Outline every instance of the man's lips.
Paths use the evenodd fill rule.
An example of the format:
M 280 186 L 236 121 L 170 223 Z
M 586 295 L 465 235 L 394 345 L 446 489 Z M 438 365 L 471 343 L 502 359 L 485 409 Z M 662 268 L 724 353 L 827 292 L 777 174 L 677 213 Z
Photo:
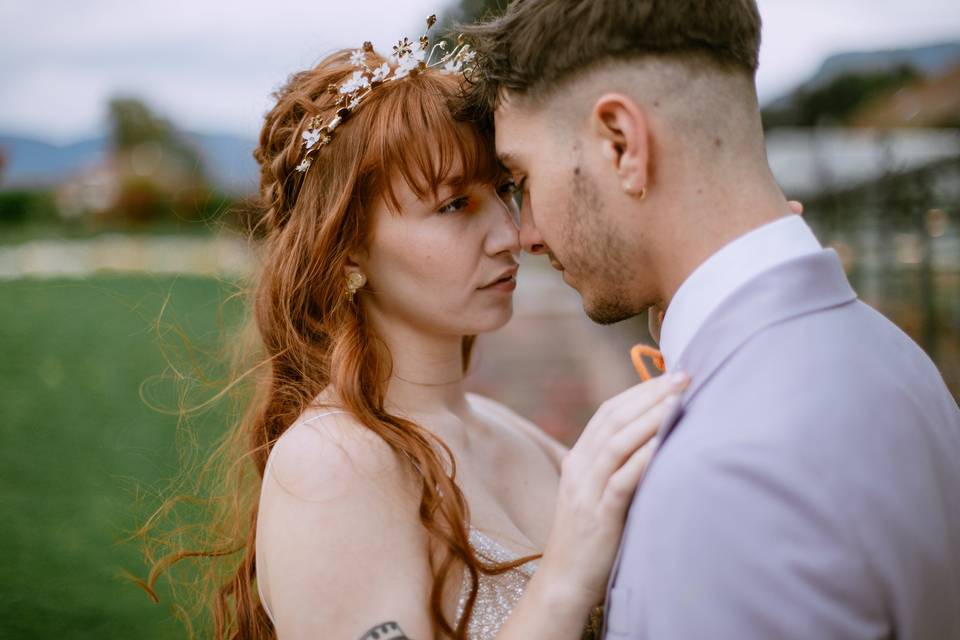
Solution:
M 502 283 L 512 280 L 515 278 L 519 268 L 519 265 L 514 265 L 507 269 L 494 279 L 479 288 L 480 289 L 485 289 L 493 286 Z

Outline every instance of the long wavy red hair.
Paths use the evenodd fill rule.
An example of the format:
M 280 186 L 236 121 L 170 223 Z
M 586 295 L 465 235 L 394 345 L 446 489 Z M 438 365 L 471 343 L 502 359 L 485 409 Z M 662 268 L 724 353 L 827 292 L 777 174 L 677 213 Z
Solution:
M 260 214 L 250 232 L 260 261 L 249 288 L 250 312 L 229 387 L 241 400 L 239 416 L 199 471 L 187 470 L 189 493 L 181 483 L 140 530 L 151 574 L 140 584 L 156 599 L 156 580 L 181 560 L 192 559 L 200 575 L 188 583 L 191 599 L 207 612 L 214 639 L 263 639 L 276 637 L 256 590 L 255 535 L 260 485 L 267 457 L 274 443 L 324 389 L 333 384 L 339 403 L 363 425 L 381 437 L 421 478 L 420 520 L 438 554 L 431 554 L 432 586 L 428 605 L 436 636 L 463 639 L 472 612 L 480 573 L 498 574 L 540 557 L 536 554 L 505 563 L 490 563 L 476 556 L 468 541 L 469 509 L 456 480 L 456 464 L 449 447 L 422 426 L 385 411 L 384 400 L 392 357 L 366 320 L 361 306 L 346 301 L 344 264 L 350 251 L 368 242 L 370 204 L 380 197 L 397 206 L 390 182 L 398 174 L 421 198 L 433 193 L 456 170 L 467 181 L 497 180 L 499 172 L 490 135 L 456 119 L 460 78 L 433 69 L 377 87 L 345 124 L 337 128 L 334 142 L 320 150 L 308 172 L 295 171 L 303 152 L 301 134 L 314 114 L 330 119 L 337 108 L 328 87 L 343 83 L 353 71 L 348 51 L 339 51 L 308 70 L 294 74 L 276 94 L 276 104 L 266 115 L 255 157 L 260 166 Z M 441 595 L 459 565 L 468 573 L 472 588 L 459 624 L 445 618 Z M 162 524 L 183 504 L 201 505 L 202 517 L 173 529 Z M 463 369 L 468 369 L 474 337 L 463 337 Z

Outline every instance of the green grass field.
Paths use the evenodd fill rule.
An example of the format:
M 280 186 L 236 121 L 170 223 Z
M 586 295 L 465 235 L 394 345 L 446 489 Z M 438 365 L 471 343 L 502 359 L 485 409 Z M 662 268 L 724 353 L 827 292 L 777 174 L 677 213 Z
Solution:
M 183 638 L 185 630 L 172 618 L 169 597 L 156 604 L 121 574 L 125 569 L 142 576 L 145 571 L 137 545 L 119 543 L 137 522 L 136 489 L 154 490 L 176 470 L 175 417 L 153 410 L 140 398 L 140 384 L 166 370 L 160 345 L 177 341 L 170 332 L 160 341 L 154 326 L 168 292 L 170 297 L 163 323 L 181 325 L 196 344 L 209 346 L 226 320 L 217 315 L 229 285 L 201 278 L 104 275 L 82 280 L 23 280 L 0 283 L 0 449 L 3 515 L 0 537 L 5 559 L 0 564 L 0 638 Z M 213 411 L 200 424 L 210 437 L 223 427 Z
M 239 306 L 231 303 L 220 316 L 222 301 L 231 289 L 229 283 L 200 278 L 136 275 L 102 275 L 86 279 L 20 280 L 0 283 L 0 462 L 2 466 L 0 544 L 5 552 L 0 571 L 0 638 L 56 638 L 139 639 L 184 638 L 184 629 L 173 617 L 167 592 L 160 588 L 161 604 L 156 604 L 121 574 L 124 570 L 146 575 L 137 545 L 119 543 L 138 523 L 146 508 L 135 501 L 138 489 L 150 494 L 177 471 L 176 417 L 155 411 L 141 397 L 141 385 L 168 369 L 162 346 L 175 347 L 179 340 L 170 327 L 183 328 L 195 348 L 208 350 L 216 345 L 222 329 L 234 323 Z M 175 387 L 169 378 L 146 387 L 146 396 L 171 407 Z M 214 410 L 195 423 L 205 439 L 220 435 L 226 422 Z M 182 350 L 172 353 L 174 363 L 183 364 Z

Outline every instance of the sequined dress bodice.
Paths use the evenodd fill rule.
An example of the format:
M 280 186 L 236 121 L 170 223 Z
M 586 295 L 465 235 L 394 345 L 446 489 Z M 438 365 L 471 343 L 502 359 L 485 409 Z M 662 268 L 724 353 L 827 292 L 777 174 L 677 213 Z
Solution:
M 467 628 L 467 636 L 469 640 L 492 640 L 522 595 L 526 586 L 539 564 L 536 559 L 499 575 L 487 575 L 481 572 L 478 577 L 479 582 L 477 596 Z M 471 526 L 470 531 L 470 541 L 475 551 L 486 559 L 496 562 L 510 561 L 520 557 L 505 548 L 493 539 Z M 470 575 L 465 570 L 456 615 L 456 622 L 461 619 L 470 589 Z

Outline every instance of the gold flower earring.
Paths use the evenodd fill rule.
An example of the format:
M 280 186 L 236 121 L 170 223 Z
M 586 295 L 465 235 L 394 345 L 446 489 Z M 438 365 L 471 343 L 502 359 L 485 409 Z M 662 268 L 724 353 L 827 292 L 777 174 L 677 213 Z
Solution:
M 353 302 L 355 293 L 366 284 L 366 276 L 360 272 L 350 272 L 347 277 L 347 284 L 346 291 L 349 301 Z

